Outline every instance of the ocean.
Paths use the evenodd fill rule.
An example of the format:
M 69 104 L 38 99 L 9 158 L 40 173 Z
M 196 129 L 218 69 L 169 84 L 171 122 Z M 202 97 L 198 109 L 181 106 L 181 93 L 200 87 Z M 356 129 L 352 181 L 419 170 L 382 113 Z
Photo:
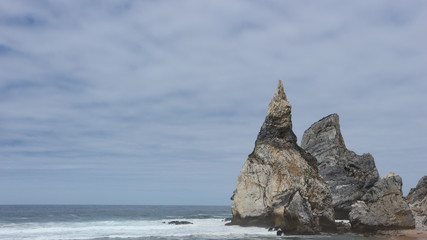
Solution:
M 152 239 L 156 240 L 189 239 L 197 240 L 202 239 L 216 240 L 231 239 L 235 240 L 270 239 L 304 239 L 355 240 L 378 239 L 349 234 L 337 235 L 291 236 L 284 236 L 278 237 L 275 232 L 270 232 L 266 229 L 253 227 L 225 226 L 225 219 L 231 217 L 229 206 L 159 206 L 77 205 L 0 205 L 0 240 L 79 240 L 83 239 L 100 240 L 143 240 Z M 172 225 L 167 223 L 171 221 L 187 221 L 193 223 L 188 225 Z

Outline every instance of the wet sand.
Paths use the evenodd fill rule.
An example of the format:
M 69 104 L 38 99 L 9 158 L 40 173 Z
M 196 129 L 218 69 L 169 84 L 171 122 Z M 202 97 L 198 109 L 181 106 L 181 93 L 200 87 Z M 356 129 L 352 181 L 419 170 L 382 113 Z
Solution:
M 427 228 L 420 228 L 420 229 L 400 230 L 393 230 L 383 231 L 377 232 L 382 235 L 386 235 L 390 237 L 390 239 L 397 240 L 427 240 Z

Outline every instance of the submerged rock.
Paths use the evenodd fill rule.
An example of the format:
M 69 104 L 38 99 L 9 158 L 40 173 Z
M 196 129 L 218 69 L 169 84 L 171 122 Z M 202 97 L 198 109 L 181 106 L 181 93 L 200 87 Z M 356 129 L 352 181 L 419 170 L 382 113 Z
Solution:
M 415 224 L 413 216 L 409 207 L 402 195 L 402 180 L 400 176 L 394 173 L 390 173 L 381 179 L 370 189 L 366 193 L 361 199 L 361 200 L 352 205 L 352 209 L 349 215 L 352 228 L 355 231 L 365 232 L 381 230 L 406 229 L 414 228 Z
M 352 204 L 361 199 L 368 189 L 372 187 L 379 178 L 378 172 L 375 165 L 374 158 L 369 154 L 358 155 L 346 148 L 340 129 L 339 118 L 338 114 L 332 114 L 315 123 L 305 131 L 302 140 L 301 147 L 314 156 L 317 160 L 320 175 L 327 181 L 332 193 L 332 202 L 335 212 L 335 218 L 340 219 L 348 219 L 348 213 L 350 212 Z
M 184 225 L 193 224 L 192 222 L 186 221 L 169 221 L 168 224 L 175 225 Z
M 292 130 L 291 107 L 284 92 L 282 84 L 279 80 L 278 88 L 268 108 L 268 112 L 257 138 L 254 149 L 245 162 L 238 177 L 237 188 L 232 197 L 232 224 L 277 227 L 286 233 L 314 233 L 322 229 L 335 227 L 331 193 L 327 184 L 318 174 L 317 163 L 316 159 L 297 145 L 297 138 Z
M 411 188 L 410 192 L 406 198 L 408 202 L 414 216 L 416 220 L 416 227 L 420 227 L 427 226 L 427 176 L 423 176 L 419 181 L 415 188 Z

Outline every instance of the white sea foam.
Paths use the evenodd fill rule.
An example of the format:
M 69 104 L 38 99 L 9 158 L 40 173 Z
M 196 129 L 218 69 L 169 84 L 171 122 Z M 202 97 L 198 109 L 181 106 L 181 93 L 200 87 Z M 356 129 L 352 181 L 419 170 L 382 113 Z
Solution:
M 60 240 L 83 239 L 106 238 L 138 238 L 161 237 L 171 237 L 184 238 L 187 236 L 205 238 L 240 238 L 253 236 L 266 237 L 271 236 L 275 236 L 275 232 L 269 232 L 263 228 L 250 227 L 228 226 L 220 219 L 167 219 L 169 220 L 146 221 L 106 221 L 84 222 L 61 222 L 39 223 L 30 223 L 16 224 L 0 225 L 0 239 L 7 240 L 19 240 L 23 239 L 46 240 Z M 184 225 L 172 225 L 165 223 L 174 220 L 183 220 L 192 222 L 194 224 Z

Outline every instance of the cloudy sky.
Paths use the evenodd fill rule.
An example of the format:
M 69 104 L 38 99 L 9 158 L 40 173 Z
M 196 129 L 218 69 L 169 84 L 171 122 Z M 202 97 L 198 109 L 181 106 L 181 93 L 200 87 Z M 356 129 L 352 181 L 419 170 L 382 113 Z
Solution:
M 405 195 L 427 171 L 427 44 L 427 2 L 422 0 L 404 1 L 383 0 L 341 1 L 257 1 L 199 0 L 167 1 L 86 1 L 0 0 L 0 193 L 0 204 L 68 204 L 203 204 L 228 205 L 240 168 L 253 148 L 257 134 L 263 122 L 268 104 L 274 93 L 278 80 L 282 79 L 293 110 L 294 130 L 300 140 L 304 130 L 316 121 L 331 113 L 338 113 L 347 147 L 359 154 L 370 152 L 374 157 L 381 176 L 393 171 L 403 176 Z

